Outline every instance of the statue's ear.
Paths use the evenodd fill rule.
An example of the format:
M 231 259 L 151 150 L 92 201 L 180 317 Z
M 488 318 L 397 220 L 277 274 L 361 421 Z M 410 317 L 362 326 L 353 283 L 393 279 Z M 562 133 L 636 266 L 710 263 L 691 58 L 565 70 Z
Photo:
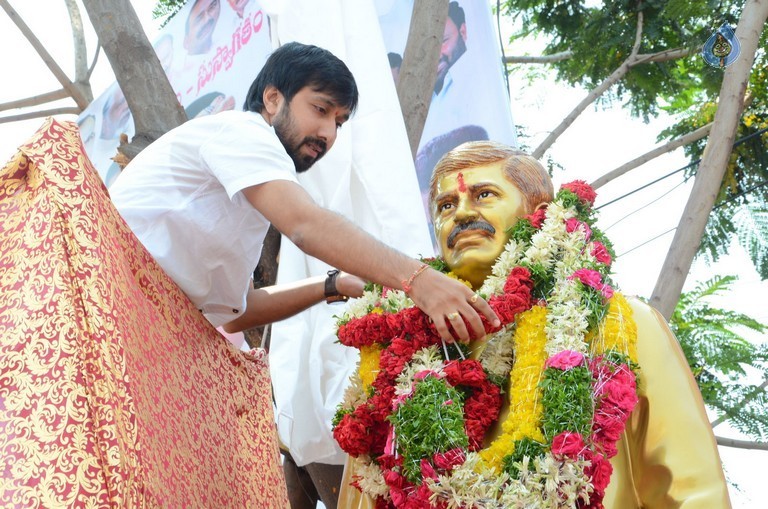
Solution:
M 532 213 L 533 212 L 535 212 L 541 209 L 543 209 L 547 207 L 549 203 L 550 202 L 545 201 L 540 203 L 533 209 Z

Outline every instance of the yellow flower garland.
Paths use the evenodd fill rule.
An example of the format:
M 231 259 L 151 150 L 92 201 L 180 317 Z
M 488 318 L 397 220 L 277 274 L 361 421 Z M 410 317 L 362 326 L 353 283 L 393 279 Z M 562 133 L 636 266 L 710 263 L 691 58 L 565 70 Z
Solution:
M 545 439 L 540 428 L 543 409 L 540 400 L 539 382 L 548 356 L 545 350 L 546 338 L 545 328 L 547 309 L 541 306 L 536 306 L 518 316 L 514 340 L 515 361 L 510 376 L 509 399 L 510 403 L 507 417 L 503 423 L 501 433 L 489 446 L 478 452 L 485 466 L 501 471 L 503 458 L 513 452 L 515 441 L 527 438 L 543 443 Z M 637 363 L 637 326 L 633 318 L 633 312 L 626 298 L 617 291 L 609 302 L 609 310 L 600 325 L 598 336 L 591 341 L 592 355 L 598 355 L 610 350 L 626 353 L 633 362 Z M 381 345 L 376 344 L 360 348 L 359 375 L 365 390 L 371 385 L 379 371 Z M 381 313 L 380 307 L 373 311 Z
M 360 358 L 358 372 L 364 391 L 367 391 L 372 384 L 378 374 L 380 367 L 380 356 L 382 348 L 381 345 L 375 343 L 371 345 L 360 347 Z M 384 313 L 383 308 L 376 306 L 370 313 L 380 315 Z
M 611 350 L 627 354 L 633 363 L 637 364 L 637 326 L 633 318 L 633 311 L 628 301 L 622 294 L 617 292 L 609 301 L 609 309 L 599 328 L 598 338 L 591 341 L 591 351 L 593 355 L 599 355 Z
M 545 350 L 546 338 L 545 332 L 546 316 L 546 307 L 535 306 L 518 317 L 514 340 L 515 361 L 510 376 L 509 398 L 510 402 L 509 413 L 502 426 L 502 432 L 488 447 L 479 453 L 486 466 L 500 470 L 503 457 L 513 452 L 515 442 L 527 437 L 540 442 L 545 441 L 539 426 L 543 410 L 539 396 L 538 385 L 548 356 Z
M 359 375 L 363 386 L 363 390 L 366 391 L 374 381 L 380 369 L 380 363 L 381 345 L 375 343 L 375 344 L 364 346 L 360 348 L 360 356 Z
M 458 277 L 458 276 L 451 271 L 445 274 L 447 275 L 447 276 L 460 282 L 469 288 L 472 289 L 472 284 L 467 281 Z

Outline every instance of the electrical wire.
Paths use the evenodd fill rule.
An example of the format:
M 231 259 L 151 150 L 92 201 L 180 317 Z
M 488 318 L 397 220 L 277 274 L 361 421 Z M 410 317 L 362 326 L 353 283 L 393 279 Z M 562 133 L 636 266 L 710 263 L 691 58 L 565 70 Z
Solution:
M 700 159 L 692 162 L 685 166 L 667 174 L 649 183 L 645 184 L 640 187 L 633 190 L 623 195 L 597 207 L 594 209 L 597 210 L 612 204 L 625 198 L 650 186 L 659 182 L 684 170 L 689 168 L 694 165 L 698 164 L 702 160 Z
M 629 213 L 624 216 L 607 227 L 603 229 L 604 232 L 608 231 L 612 227 L 623 221 L 632 215 L 649 206 L 658 201 L 672 192 L 676 189 L 684 184 L 687 180 L 683 180 L 664 193 L 653 200 Z
M 616 256 L 617 259 L 639 248 L 644 246 L 649 243 L 677 229 L 677 227 L 674 227 L 640 244 L 635 246 L 628 250 Z
M 653 181 L 631 191 L 617 198 L 594 208 L 597 210 L 614 203 L 652 185 L 673 175 L 700 163 L 702 159 L 697 159 L 687 165 L 661 177 Z M 735 141 L 732 146 L 734 148 L 741 144 L 745 143 L 747 141 L 768 131 L 768 128 L 764 128 L 741 138 Z
M 701 158 L 683 167 L 642 186 L 596 208 L 596 210 L 616 202 L 671 176 L 692 166 L 700 163 Z M 665 193 L 648 203 L 624 216 L 603 230 L 606 231 L 627 218 L 654 203 L 670 193 L 678 187 L 687 181 L 687 178 Z M 768 184 L 768 179 L 748 188 L 729 198 L 715 205 L 712 210 L 715 210 L 731 202 L 740 197 Z M 647 240 L 616 256 L 618 258 L 627 254 L 677 229 L 677 226 Z M 768 128 L 764 128 L 741 138 L 732 144 L 734 148 L 747 141 L 768 131 Z
M 736 199 L 757 189 L 768 184 L 768 179 L 761 182 L 728 198 L 728 199 L 722 201 L 714 206 L 713 210 L 717 209 Z

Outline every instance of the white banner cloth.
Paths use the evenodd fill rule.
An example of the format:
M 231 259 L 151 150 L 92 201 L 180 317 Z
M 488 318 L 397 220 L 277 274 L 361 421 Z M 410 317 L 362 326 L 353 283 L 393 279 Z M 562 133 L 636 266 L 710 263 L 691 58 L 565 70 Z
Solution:
M 299 178 L 318 203 L 342 214 L 382 241 L 412 256 L 431 256 L 433 252 L 422 207 L 416 175 L 374 4 L 371 0 L 287 0 L 283 2 L 263 1 L 262 6 L 276 14 L 277 37 L 280 44 L 295 41 L 324 47 L 346 62 L 355 76 L 360 93 L 358 111 L 342 128 L 335 145 L 314 168 Z M 276 415 L 279 437 L 299 466 L 313 462 L 343 464 L 345 456 L 332 438 L 331 420 L 357 362 L 357 351 L 336 343 L 333 315 L 342 313 L 341 306 L 321 304 L 297 316 L 273 325 L 270 352 L 271 372 L 276 402 Z M 305 255 L 283 237 L 277 282 L 288 282 L 314 275 L 324 274 L 330 267 Z

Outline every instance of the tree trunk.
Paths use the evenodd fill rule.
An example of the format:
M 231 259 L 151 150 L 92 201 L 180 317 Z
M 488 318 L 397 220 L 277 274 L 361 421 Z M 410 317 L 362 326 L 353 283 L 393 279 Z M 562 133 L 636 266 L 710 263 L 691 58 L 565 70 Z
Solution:
M 416 0 L 414 4 L 407 43 L 404 52 L 397 88 L 398 97 L 406 128 L 413 157 L 415 158 L 429 108 L 437 74 L 437 68 L 448 9 L 448 0 Z
M 732 147 L 757 46 L 765 22 L 768 17 L 768 0 L 747 0 L 735 34 L 741 44 L 741 55 L 725 72 L 720 94 L 718 107 L 709 139 L 688 201 L 651 297 L 651 303 L 668 320 L 675 308 L 694 257 L 697 251 L 711 211 L 720 188 Z
M 272 225 L 270 225 L 263 244 L 260 258 L 253 275 L 255 289 L 273 285 L 276 283 L 280 249 L 281 243 L 281 233 Z M 244 332 L 244 336 L 247 343 L 251 348 L 262 347 L 268 351 L 270 344 L 270 333 L 271 327 L 268 325 L 246 329 Z
M 111 66 L 133 116 L 136 134 L 130 144 L 121 144 L 119 151 L 129 160 L 149 144 L 167 131 L 184 123 L 187 119 L 183 108 L 179 103 L 173 90 L 130 2 L 111 0 L 83 0 L 83 4 Z

